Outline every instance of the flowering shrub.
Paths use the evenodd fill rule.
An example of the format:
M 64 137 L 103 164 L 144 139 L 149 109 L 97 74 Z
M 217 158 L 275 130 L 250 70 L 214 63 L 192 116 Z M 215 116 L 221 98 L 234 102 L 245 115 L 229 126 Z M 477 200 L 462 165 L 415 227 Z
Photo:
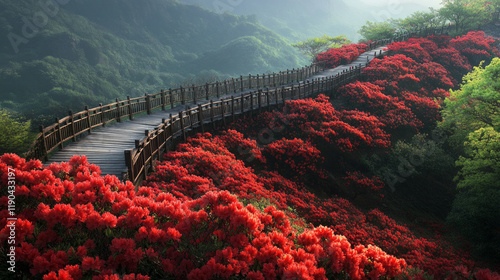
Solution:
M 276 111 L 272 114 L 286 124 L 286 128 L 282 130 L 280 135 L 287 138 L 300 138 L 315 144 L 319 145 L 327 143 L 332 144 L 341 152 L 350 152 L 361 148 L 372 147 L 388 147 L 390 144 L 389 137 L 382 129 L 383 125 L 376 117 L 364 112 L 356 111 L 337 111 L 329 101 L 329 98 L 323 95 L 320 95 L 314 99 L 309 98 L 298 100 L 287 101 L 281 113 Z M 272 127 L 272 123 L 268 122 L 268 125 Z
M 321 63 L 325 63 L 326 67 L 331 68 L 337 67 L 337 66 L 350 63 L 358 58 L 360 54 L 364 53 L 368 49 L 368 45 L 362 43 L 359 44 L 355 44 L 345 45 L 339 48 L 332 48 L 323 53 L 319 53 L 316 57 L 315 62 Z
M 240 277 L 255 279 L 273 278 L 320 279 L 345 273 L 352 279 L 360 279 L 398 276 L 406 266 L 405 261 L 386 254 L 380 248 L 373 246 L 352 246 L 345 237 L 334 234 L 333 230 L 325 227 L 310 228 L 299 234 L 292 228 L 288 216 L 271 205 L 261 212 L 251 205 L 244 206 L 235 196 L 226 191 L 210 191 L 195 199 L 185 197 L 181 199 L 150 184 L 136 189 L 130 182 L 123 184 L 115 176 L 102 177 L 98 168 L 89 164 L 84 157 L 73 157 L 70 163 L 55 164 L 43 169 L 39 161 L 27 162 L 14 155 L 5 155 L 0 158 L 0 170 L 2 177 L 2 194 L 7 186 L 7 168 L 16 168 L 16 177 L 20 183 L 16 190 L 19 201 L 18 225 L 21 234 L 16 235 L 16 261 L 25 268 L 17 273 L 45 279 L 140 279 L 161 278 L 202 279 Z M 3 233 L 7 224 L 6 205 L 2 205 L 0 225 Z M 45 190 L 56 189 L 56 193 L 31 191 L 42 184 Z M 2 233 L 0 243 L 5 244 L 7 236 Z
M 465 35 L 455 38 L 450 41 L 450 46 L 458 50 L 463 56 L 467 57 L 472 64 L 477 65 L 480 61 L 489 59 L 493 56 L 500 56 L 498 49 L 494 45 L 495 41 L 492 37 L 486 36 L 483 31 L 471 31 Z
M 418 269 L 413 278 L 433 277 L 437 279 L 499 279 L 498 274 L 484 269 L 472 270 L 476 265 L 464 254 L 439 238 L 421 238 L 377 209 L 364 212 L 345 199 L 337 197 L 319 198 L 305 187 L 314 180 L 300 177 L 316 175 L 347 188 L 379 191 L 384 187 L 379 178 L 356 169 L 357 161 L 340 159 L 334 175 L 321 170 L 327 150 L 346 158 L 369 154 L 378 149 L 382 152 L 390 146 L 390 133 L 401 128 L 419 129 L 431 125 L 438 117 L 438 103 L 456 83 L 457 75 L 469 68 L 474 59 L 496 54 L 491 41 L 480 33 L 470 33 L 462 38 L 432 37 L 394 44 L 389 47 L 394 55 L 373 61 L 364 71 L 366 81 L 349 84 L 340 89 L 335 109 L 327 96 L 286 102 L 283 110 L 263 113 L 247 122 L 235 122 L 231 129 L 217 134 L 198 134 L 165 155 L 164 160 L 155 166 L 155 170 L 140 187 L 122 182 L 113 176 L 101 176 L 99 167 L 89 164 L 85 157 L 75 156 L 69 162 L 43 167 L 39 161 L 26 161 L 13 154 L 0 156 L 0 241 L 4 251 L 9 237 L 7 202 L 8 168 L 14 168 L 16 177 L 16 277 L 34 279 L 227 279 L 231 278 L 266 279 L 392 279 Z M 321 58 L 331 65 L 353 60 L 367 45 L 359 44 L 325 52 Z M 247 136 L 259 137 L 258 130 L 264 126 L 279 140 L 261 146 Z M 260 207 L 259 201 L 266 201 L 266 207 Z
M 404 101 L 390 95 L 383 94 L 384 89 L 381 87 L 369 82 L 363 82 L 357 81 L 344 86 L 339 89 L 340 94 L 338 98 L 343 108 L 348 109 L 352 109 L 356 108 L 362 111 L 368 111 L 378 118 L 385 126 L 386 130 L 392 133 L 401 128 L 410 128 L 416 131 L 423 126 L 423 124 L 406 105 Z
M 295 181 L 304 181 L 306 176 L 313 178 L 317 176 L 324 177 L 323 171 L 318 169 L 318 167 L 324 160 L 319 150 L 311 144 L 300 139 L 295 138 L 291 140 L 287 139 L 278 140 L 266 146 L 265 153 L 269 159 L 270 158 L 269 162 L 275 169 L 280 171 L 280 174 L 288 175 L 289 178 L 294 178 Z

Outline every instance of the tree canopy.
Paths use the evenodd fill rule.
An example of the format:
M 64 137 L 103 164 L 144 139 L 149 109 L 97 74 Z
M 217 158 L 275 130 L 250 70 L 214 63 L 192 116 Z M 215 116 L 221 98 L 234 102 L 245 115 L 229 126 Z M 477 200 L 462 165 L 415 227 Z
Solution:
M 337 37 L 332 37 L 326 35 L 310 39 L 300 42 L 291 45 L 298 49 L 305 55 L 313 59 L 315 58 L 317 54 L 325 51 L 330 48 L 338 48 L 344 45 L 347 45 L 351 43 L 351 41 L 347 39 L 345 35 L 335 36 Z

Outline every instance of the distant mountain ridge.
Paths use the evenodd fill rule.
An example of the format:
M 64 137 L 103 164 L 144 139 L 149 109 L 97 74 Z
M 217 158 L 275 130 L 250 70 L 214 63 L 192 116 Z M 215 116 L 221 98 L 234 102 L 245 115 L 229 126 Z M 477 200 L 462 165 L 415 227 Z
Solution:
M 217 14 L 197 7 L 186 5 L 174 0 L 150 0 L 146 1 L 114 0 L 100 1 L 96 0 L 16 1 L 0 0 L 0 39 L 0 73 L 0 106 L 27 114 L 34 119 L 43 114 L 51 121 L 53 116 L 66 115 L 69 109 L 79 111 L 86 105 L 93 106 L 130 95 L 135 96 L 165 88 L 177 86 L 183 80 L 201 75 L 225 77 L 235 75 L 273 71 L 304 66 L 308 61 L 291 47 L 285 39 L 261 25 L 252 17 Z M 53 3 L 46 7 L 43 3 Z

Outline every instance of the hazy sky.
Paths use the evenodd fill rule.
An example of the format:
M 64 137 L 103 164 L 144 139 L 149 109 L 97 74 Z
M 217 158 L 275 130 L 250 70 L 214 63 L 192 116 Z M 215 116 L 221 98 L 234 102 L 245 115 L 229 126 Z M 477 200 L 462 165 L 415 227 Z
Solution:
M 341 0 L 346 4 L 352 6 L 356 6 L 360 4 L 371 6 L 379 6 L 396 7 L 399 5 L 416 5 L 424 7 L 432 7 L 437 8 L 440 6 L 441 0 Z

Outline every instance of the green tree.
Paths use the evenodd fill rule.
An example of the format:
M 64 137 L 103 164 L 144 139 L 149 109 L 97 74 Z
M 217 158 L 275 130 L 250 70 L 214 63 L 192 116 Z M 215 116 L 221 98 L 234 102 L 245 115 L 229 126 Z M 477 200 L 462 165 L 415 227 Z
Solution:
M 455 179 L 459 182 L 457 185 L 459 192 L 455 200 L 451 211 L 448 217 L 448 221 L 453 225 L 466 237 L 472 242 L 477 253 L 490 260 L 495 259 L 500 259 L 500 226 L 498 222 L 500 217 L 500 134 L 491 127 L 481 128 L 469 134 L 468 139 L 465 143 L 465 156 L 459 158 L 456 164 L 461 169 Z
M 490 17 L 491 13 L 488 11 L 489 5 L 485 4 L 485 2 L 480 0 L 442 0 L 443 7 L 439 11 L 439 15 L 453 23 L 456 27 L 456 31 L 463 30 L 471 28 L 477 28 L 481 24 L 487 21 Z
M 30 134 L 30 121 L 24 122 L 10 113 L 3 109 L 0 109 L 0 155 L 6 153 L 16 153 L 20 154 L 26 151 L 31 139 Z
M 399 20 L 398 25 L 399 29 L 408 31 L 428 27 L 432 28 L 437 27 L 443 24 L 443 18 L 439 15 L 437 10 L 431 8 L 429 12 L 418 11 L 403 19 Z
M 443 111 L 443 122 L 439 125 L 453 134 L 452 138 L 456 138 L 456 145 L 463 143 L 469 133 L 483 127 L 492 127 L 500 132 L 500 58 L 494 58 L 488 66 L 484 67 L 481 65 L 465 76 L 460 89 L 455 91 L 452 90 L 449 97 L 444 101 L 445 105 Z
M 396 26 L 388 21 L 384 22 L 375 22 L 367 21 L 361 28 L 358 33 L 363 37 L 362 41 L 374 41 L 387 38 L 391 38 L 395 33 L 397 29 Z
M 338 48 L 342 46 L 342 45 L 346 45 L 351 43 L 351 41 L 347 39 L 345 35 L 335 36 L 337 37 L 332 37 L 325 35 L 321 37 L 312 38 L 307 40 L 293 44 L 291 45 L 298 49 L 305 55 L 313 59 L 320 53 L 325 51 L 330 48 Z

